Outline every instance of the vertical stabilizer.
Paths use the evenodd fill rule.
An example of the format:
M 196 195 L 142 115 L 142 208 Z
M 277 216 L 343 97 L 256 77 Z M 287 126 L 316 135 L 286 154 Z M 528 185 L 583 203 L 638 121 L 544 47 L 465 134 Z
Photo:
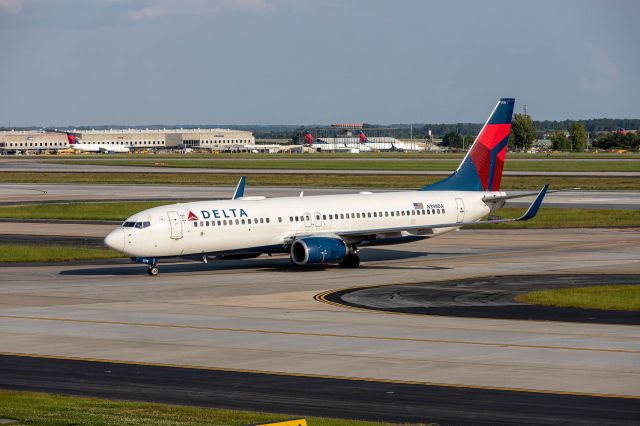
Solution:
M 511 98 L 502 98 L 498 102 L 492 113 L 476 138 L 474 142 L 456 171 L 445 179 L 423 188 L 420 190 L 448 190 L 471 191 L 499 191 L 506 154 L 515 99 Z

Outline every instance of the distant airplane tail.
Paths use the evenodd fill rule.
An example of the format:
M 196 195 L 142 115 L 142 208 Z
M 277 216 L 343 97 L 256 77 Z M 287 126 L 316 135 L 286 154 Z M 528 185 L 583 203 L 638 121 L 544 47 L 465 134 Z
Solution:
M 68 133 L 67 131 L 66 135 L 68 140 L 69 145 L 73 145 L 78 143 L 76 136 L 71 133 Z
M 422 190 L 495 191 L 499 191 L 510 131 L 515 98 L 502 98 L 498 102 L 491 115 L 476 138 L 474 142 L 456 171 L 445 179 L 420 189 Z
M 306 133 L 305 136 L 305 143 L 308 145 L 312 145 L 313 143 L 313 138 L 311 134 L 310 133 Z
M 359 142 L 363 144 L 364 143 L 368 142 L 368 139 L 364 133 L 365 132 L 360 132 L 359 135 Z

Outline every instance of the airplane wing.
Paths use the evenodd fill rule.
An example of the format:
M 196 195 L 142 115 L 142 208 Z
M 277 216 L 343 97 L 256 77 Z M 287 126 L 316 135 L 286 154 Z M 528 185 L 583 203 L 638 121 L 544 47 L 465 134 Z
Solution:
M 421 231 L 426 231 L 437 228 L 456 228 L 471 225 L 482 225 L 513 222 L 530 220 L 535 217 L 545 196 L 549 186 L 547 183 L 537 194 L 536 198 L 532 203 L 524 214 L 517 218 L 508 219 L 488 220 L 469 222 L 456 222 L 427 225 L 405 226 L 401 227 L 385 228 L 370 229 L 351 231 L 339 231 L 332 234 L 341 237 L 348 237 L 352 238 L 363 237 L 367 237 L 378 234 L 397 233 L 404 231 L 410 232 Z M 291 237 L 292 240 L 300 237 L 310 235 L 308 233 L 301 235 L 295 235 Z

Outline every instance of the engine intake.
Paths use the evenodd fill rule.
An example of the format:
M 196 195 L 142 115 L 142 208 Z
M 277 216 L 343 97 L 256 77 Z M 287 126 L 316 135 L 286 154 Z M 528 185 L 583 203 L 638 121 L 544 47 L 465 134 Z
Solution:
M 293 241 L 291 248 L 291 257 L 293 262 L 298 265 L 336 263 L 341 261 L 348 255 L 348 248 L 344 241 L 339 238 L 317 237 L 307 237 Z

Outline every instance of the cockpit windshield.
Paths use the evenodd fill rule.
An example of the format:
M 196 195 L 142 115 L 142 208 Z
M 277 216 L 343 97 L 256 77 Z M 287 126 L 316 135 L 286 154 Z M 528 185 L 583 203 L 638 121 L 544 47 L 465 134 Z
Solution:
M 125 221 L 122 225 L 122 227 L 127 228 L 135 228 L 133 227 L 140 229 L 146 228 L 150 226 L 150 222 L 148 221 L 134 222 L 129 221 Z

